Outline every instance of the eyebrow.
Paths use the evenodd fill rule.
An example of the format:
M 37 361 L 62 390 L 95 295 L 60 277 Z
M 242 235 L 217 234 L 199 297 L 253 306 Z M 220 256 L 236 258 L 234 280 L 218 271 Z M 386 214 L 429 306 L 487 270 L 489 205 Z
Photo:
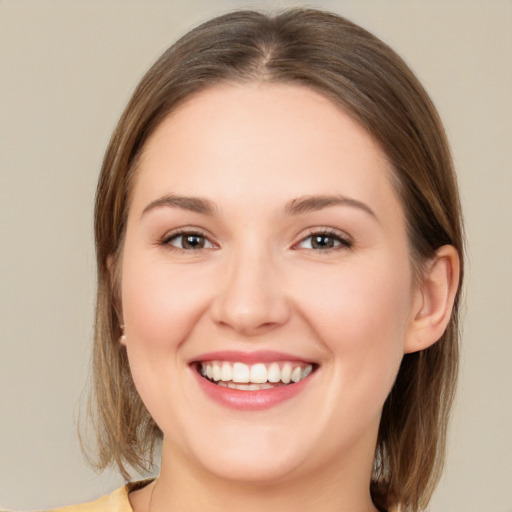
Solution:
M 377 217 L 373 210 L 366 204 L 358 200 L 340 195 L 308 195 L 295 198 L 286 204 L 284 210 L 284 215 L 297 215 L 334 206 L 347 206 L 359 209 L 369 214 L 377 220 Z M 204 198 L 187 196 L 180 196 L 169 194 L 153 201 L 146 206 L 143 211 L 141 216 L 154 209 L 162 207 L 169 207 L 178 208 L 205 215 L 212 216 L 217 212 L 217 208 L 213 202 Z
M 151 210 L 162 207 L 171 207 L 178 208 L 210 216 L 214 214 L 217 210 L 213 202 L 203 198 L 184 196 L 179 196 L 171 194 L 155 200 L 148 204 L 144 209 L 141 216 L 143 216 Z
M 294 199 L 286 204 L 284 211 L 286 215 L 297 215 L 326 208 L 333 206 L 347 206 L 357 208 L 369 214 L 377 220 L 377 217 L 374 211 L 366 204 L 358 200 L 341 195 L 309 195 Z

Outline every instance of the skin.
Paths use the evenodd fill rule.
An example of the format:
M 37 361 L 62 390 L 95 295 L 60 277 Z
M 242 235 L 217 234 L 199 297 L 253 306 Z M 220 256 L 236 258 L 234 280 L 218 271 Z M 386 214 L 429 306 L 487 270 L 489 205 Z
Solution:
M 253 84 L 215 86 L 196 95 L 166 118 L 146 143 L 132 194 L 121 268 L 121 303 L 127 351 L 135 384 L 147 408 L 164 433 L 161 473 L 157 483 L 129 495 L 134 510 L 234 511 L 242 507 L 248 511 L 375 511 L 368 492 L 381 408 L 391 388 L 404 353 L 424 348 L 438 339 L 447 323 L 457 279 L 457 259 L 453 249 L 442 247 L 421 283 L 414 281 L 402 205 L 390 181 L 391 169 L 381 149 L 358 124 L 322 95 L 302 86 Z M 202 353 L 218 350 L 278 350 L 319 365 L 301 394 L 262 412 L 233 410 L 216 403 L 201 390 L 189 362 Z M 295 199 L 312 196 L 346 197 L 353 201 L 292 213 L 286 211 Z M 201 198 L 213 203 L 214 211 L 207 214 L 156 202 L 169 195 Z M 179 230 L 203 235 L 201 249 L 183 248 Z M 312 245 L 311 233 L 327 233 L 322 241 L 335 245 L 328 250 Z

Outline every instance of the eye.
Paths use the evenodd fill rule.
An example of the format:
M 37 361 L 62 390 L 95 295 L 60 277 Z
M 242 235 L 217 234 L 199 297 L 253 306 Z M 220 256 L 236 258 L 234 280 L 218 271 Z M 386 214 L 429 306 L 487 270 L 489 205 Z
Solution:
M 213 248 L 214 246 L 210 240 L 207 237 L 200 233 L 194 232 L 181 232 L 172 234 L 164 239 L 161 243 L 179 249 L 190 251 Z
M 316 232 L 318 233 L 313 233 L 299 242 L 298 247 L 304 249 L 326 251 L 341 248 L 349 248 L 353 245 L 351 241 L 341 236 L 340 234 L 331 232 Z

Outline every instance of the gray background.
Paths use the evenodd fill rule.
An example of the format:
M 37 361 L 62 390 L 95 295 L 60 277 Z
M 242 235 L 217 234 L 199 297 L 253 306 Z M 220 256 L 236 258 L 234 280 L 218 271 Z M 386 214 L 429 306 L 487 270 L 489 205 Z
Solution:
M 123 483 L 114 472 L 96 476 L 83 462 L 76 433 L 76 417 L 83 404 L 83 392 L 88 373 L 94 293 L 94 261 L 92 235 L 92 204 L 99 166 L 112 128 L 139 77 L 172 41 L 195 24 L 223 11 L 240 6 L 270 7 L 290 5 L 294 2 L 259 2 L 251 4 L 229 0 L 145 1 L 0 0 L 0 430 L 0 506 L 20 510 L 46 508 L 93 499 Z M 458 170 L 467 224 L 469 261 L 461 379 L 450 436 L 449 455 L 445 474 L 431 505 L 431 512 L 504 512 L 512 510 L 512 333 L 512 100 L 512 2 L 508 0 L 455 1 L 342 0 L 312 2 L 308 5 L 332 9 L 367 27 L 393 46 L 412 66 L 433 97 L 446 124 Z

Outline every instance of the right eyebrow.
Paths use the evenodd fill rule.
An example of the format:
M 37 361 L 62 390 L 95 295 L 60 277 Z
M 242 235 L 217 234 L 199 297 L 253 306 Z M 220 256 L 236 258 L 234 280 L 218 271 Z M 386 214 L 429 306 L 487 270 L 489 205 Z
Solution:
M 143 216 L 150 211 L 157 208 L 166 207 L 178 208 L 210 216 L 214 214 L 217 210 L 214 204 L 209 200 L 197 197 L 185 196 L 179 196 L 171 194 L 157 199 L 148 204 L 144 209 L 141 216 Z

